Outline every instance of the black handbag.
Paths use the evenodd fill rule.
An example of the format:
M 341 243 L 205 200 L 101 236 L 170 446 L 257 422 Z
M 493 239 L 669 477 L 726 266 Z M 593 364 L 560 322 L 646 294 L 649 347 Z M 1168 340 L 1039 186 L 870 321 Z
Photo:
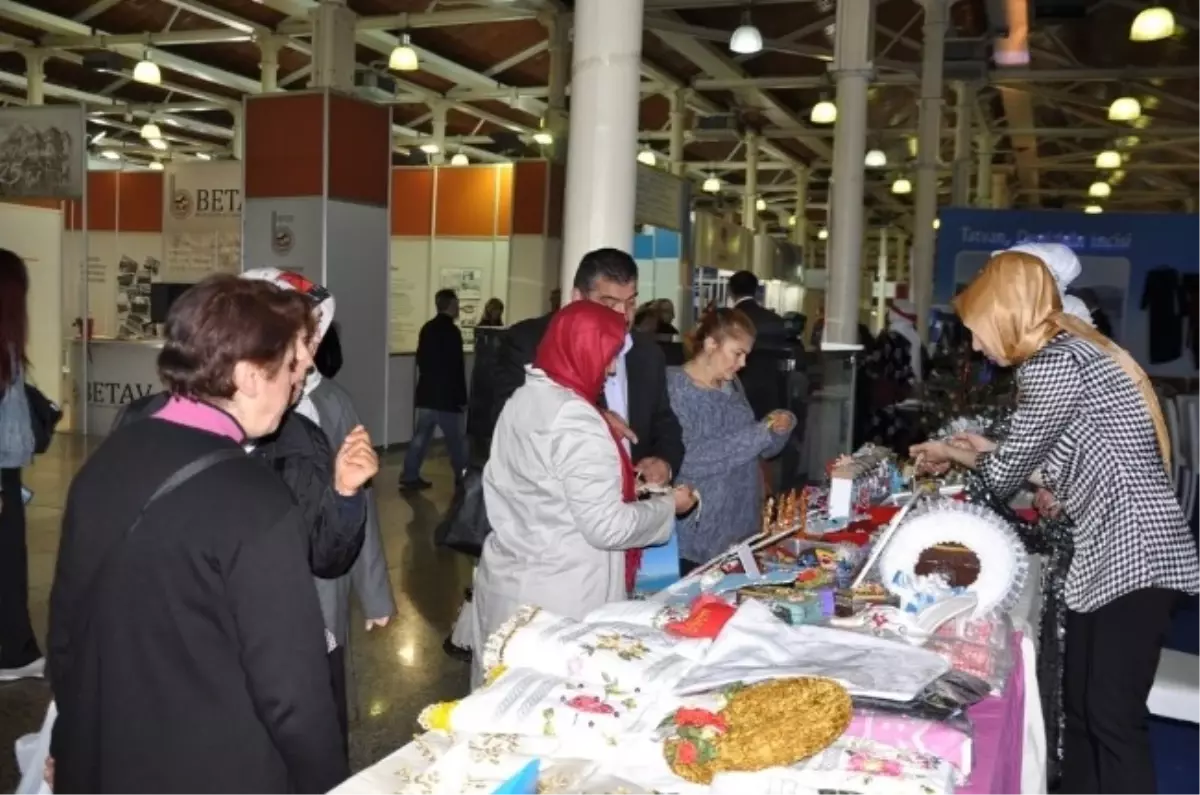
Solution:
M 492 530 L 487 518 L 483 492 L 482 469 L 472 465 L 467 468 L 458 483 L 450 506 L 434 533 L 435 544 L 473 557 L 481 557 L 483 543 Z
M 49 447 L 56 428 L 63 416 L 62 410 L 35 386 L 25 382 L 24 388 L 27 401 L 34 440 L 34 454 L 44 454 Z

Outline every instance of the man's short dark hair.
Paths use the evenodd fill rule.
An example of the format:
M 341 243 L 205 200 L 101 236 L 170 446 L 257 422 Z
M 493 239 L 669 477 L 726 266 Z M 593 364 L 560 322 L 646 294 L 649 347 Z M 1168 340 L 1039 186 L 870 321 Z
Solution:
M 597 280 L 601 278 L 622 285 L 638 281 L 638 268 L 636 262 L 629 253 L 613 248 L 601 248 L 589 252 L 583 256 L 574 276 L 573 287 L 584 294 L 591 292 Z
M 190 398 L 229 399 L 235 394 L 234 369 L 238 363 L 244 361 L 263 367 L 274 377 L 294 349 L 300 334 L 311 336 L 316 326 L 311 302 L 300 292 L 282 289 L 268 282 L 222 275 L 210 277 L 190 288 L 172 305 L 165 324 L 165 342 L 158 358 L 158 373 L 168 392 Z
M 759 279 L 750 271 L 743 270 L 734 273 L 729 279 L 728 284 L 728 292 L 735 299 L 756 297 L 759 285 Z
M 435 294 L 435 305 L 436 309 L 439 313 L 448 311 L 454 302 L 457 301 L 457 296 L 455 291 L 449 288 L 438 290 Z

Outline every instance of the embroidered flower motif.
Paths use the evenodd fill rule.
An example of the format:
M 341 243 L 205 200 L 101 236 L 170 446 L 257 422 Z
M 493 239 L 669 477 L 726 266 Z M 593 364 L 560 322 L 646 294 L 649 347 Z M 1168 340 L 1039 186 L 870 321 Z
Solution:
M 699 728 L 712 727 L 723 733 L 728 730 L 727 723 L 721 715 L 697 708 L 680 708 L 675 715 L 675 725 L 682 727 L 686 726 Z
M 696 763 L 699 755 L 696 745 L 692 741 L 684 740 L 679 743 L 676 748 L 676 758 L 679 763 L 685 765 L 691 765 Z
M 610 705 L 595 696 L 583 695 L 578 695 L 565 702 L 567 706 L 584 713 L 612 715 L 615 714 L 615 709 Z

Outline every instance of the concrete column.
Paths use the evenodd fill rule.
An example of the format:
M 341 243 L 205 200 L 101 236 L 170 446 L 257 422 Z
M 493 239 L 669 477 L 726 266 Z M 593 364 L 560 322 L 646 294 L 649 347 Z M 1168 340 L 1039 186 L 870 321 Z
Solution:
M 1009 209 L 1011 201 L 1009 186 L 1006 173 L 995 173 L 992 178 L 992 208 L 997 209 Z
M 45 53 L 37 50 L 29 50 L 24 53 L 26 67 L 27 89 L 27 104 L 35 106 L 44 104 L 44 92 L 45 74 L 44 69 L 46 57 Z
M 758 212 L 756 206 L 758 194 L 759 137 L 756 131 L 748 131 L 745 136 L 744 143 L 746 166 L 744 188 L 742 202 L 742 226 L 753 232 L 758 230 Z
M 281 42 L 273 36 L 268 35 L 261 38 L 258 43 L 260 51 L 260 76 L 263 94 L 278 91 L 278 75 L 279 67 L 278 56 Z
M 971 154 L 972 120 L 975 95 L 974 87 L 964 82 L 957 82 L 956 87 L 956 121 L 953 172 L 952 205 L 958 207 L 970 206 L 971 183 Z
M 810 176 L 809 168 L 801 166 L 795 173 L 796 184 L 795 205 L 794 211 L 795 223 L 791 231 L 792 242 L 801 249 L 801 260 L 804 267 L 808 268 L 812 266 L 809 250 L 809 229 L 807 217 L 808 192 Z
M 430 155 L 430 164 L 435 165 L 443 165 L 446 161 L 446 138 L 448 105 L 440 103 L 431 103 L 430 107 L 432 114 L 432 140 L 438 147 L 438 151 Z
M 889 261 L 888 243 L 889 239 L 889 231 L 886 226 L 879 229 L 879 245 L 876 278 L 876 294 L 875 309 L 876 319 L 875 330 L 878 334 L 886 325 L 887 299 L 885 290 L 888 281 Z
M 549 68 L 547 108 L 544 127 L 554 136 L 554 142 L 550 151 L 551 157 L 560 163 L 566 159 L 568 132 L 567 99 L 567 91 L 570 80 L 571 56 L 570 33 L 570 16 L 564 13 L 559 13 L 546 18 L 544 22 L 548 33 L 550 64 Z
M 592 249 L 609 246 L 631 252 L 633 240 L 640 96 L 640 78 L 643 0 L 576 0 L 575 9 L 571 113 L 568 148 L 584 156 L 567 158 L 562 259 L 560 265 L 561 285 L 570 285 L 582 256 Z
M 948 24 L 948 0 L 925 0 L 925 13 L 923 31 L 923 52 L 919 126 L 911 285 L 912 296 L 918 316 L 918 329 L 923 340 L 928 340 L 928 325 L 933 293 L 933 267 L 935 232 L 932 225 L 937 212 L 938 170 L 938 155 L 943 99 L 943 69 L 945 36 Z
M 671 173 L 677 176 L 683 176 L 685 172 L 685 151 L 686 135 L 688 131 L 689 117 L 687 106 L 688 91 L 684 89 L 679 89 L 670 96 L 670 129 L 669 156 Z
M 824 341 L 837 344 L 857 344 L 864 223 L 864 159 L 866 148 L 868 85 L 873 73 L 873 2 L 842 2 L 837 5 L 835 53 L 831 69 L 836 82 L 837 117 L 835 131 L 831 192 L 828 212 L 827 285 Z
M 992 204 L 994 141 L 992 134 L 986 130 L 978 136 L 978 167 L 976 177 L 976 207 L 990 208 Z
M 231 142 L 231 152 L 235 160 L 243 160 L 244 144 L 244 115 L 243 108 L 240 104 L 229 109 L 233 118 L 233 134 Z
M 313 64 L 310 87 L 317 88 L 331 88 L 353 93 L 356 58 L 355 27 L 357 16 L 346 5 L 345 0 L 321 0 L 311 13 L 313 28 Z
M 902 232 L 897 232 L 894 238 L 895 245 L 896 275 L 897 290 L 902 285 L 907 285 L 909 281 L 909 263 L 907 247 L 908 237 Z

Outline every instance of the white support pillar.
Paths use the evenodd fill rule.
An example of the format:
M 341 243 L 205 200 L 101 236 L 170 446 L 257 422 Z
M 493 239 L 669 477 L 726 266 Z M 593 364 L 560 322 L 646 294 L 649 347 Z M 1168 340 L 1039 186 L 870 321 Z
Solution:
M 758 213 L 757 209 L 758 193 L 759 137 L 756 131 L 751 130 L 745 134 L 744 143 L 746 168 L 742 204 L 742 226 L 752 232 L 756 232 L 758 228 Z
M 547 29 L 549 45 L 549 70 L 547 107 L 544 125 L 555 139 L 550 151 L 553 159 L 562 163 L 566 158 L 568 134 L 567 91 L 570 80 L 571 61 L 570 16 L 564 13 L 557 13 L 544 19 L 544 24 Z
M 974 105 L 975 95 L 974 87 L 965 82 L 957 82 L 956 87 L 956 120 L 953 169 L 952 204 L 957 207 L 965 207 L 970 205 L 971 184 L 971 166 L 972 110 Z
M 828 217 L 830 221 L 827 254 L 827 282 L 824 342 L 840 344 L 858 344 L 858 332 L 864 221 L 864 159 L 866 148 L 868 88 L 873 72 L 873 61 L 874 2 L 842 2 L 837 5 L 835 53 L 831 70 L 836 81 L 837 120 L 835 130 L 832 180 Z
M 686 173 L 685 152 L 685 146 L 689 123 L 689 116 L 687 104 L 688 94 L 688 89 L 679 89 L 670 95 L 670 126 L 669 157 L 671 173 L 677 176 L 682 176 Z
M 875 284 L 875 333 L 877 334 L 886 326 L 887 300 L 886 290 L 888 279 L 889 262 L 888 249 L 889 231 L 887 227 L 881 227 L 879 231 L 879 245 Z
M 901 285 L 908 285 L 909 281 L 909 263 L 907 247 L 907 236 L 902 232 L 897 232 L 894 237 L 895 243 L 896 275 L 895 281 L 897 286 L 897 290 L 900 291 Z
M 45 80 L 45 73 L 44 68 L 47 54 L 39 50 L 26 50 L 24 54 L 26 68 L 27 90 L 27 104 L 32 106 L 43 105 L 45 98 L 44 90 Z
M 584 254 L 599 247 L 613 247 L 630 252 L 633 242 L 639 114 L 643 0 L 577 0 L 575 7 L 571 116 L 568 149 L 583 155 L 567 158 L 562 258 L 560 268 L 562 287 L 573 284 L 575 271 Z
M 918 134 L 917 176 L 914 220 L 911 286 L 912 297 L 918 316 L 918 328 L 922 339 L 927 341 L 929 318 L 933 295 L 933 266 L 935 231 L 932 226 L 937 213 L 939 153 L 943 97 L 943 69 L 945 36 L 948 23 L 948 0 L 924 0 L 925 12 L 923 31 L 923 53 Z
M 430 163 L 435 166 L 442 165 L 446 162 L 446 139 L 448 106 L 440 102 L 434 102 L 429 105 L 432 115 L 432 142 L 438 146 L 437 152 L 430 155 Z
M 995 173 L 992 177 L 992 189 L 991 194 L 992 202 L 991 206 L 995 209 L 1009 209 L 1011 201 L 1007 175 L 1003 173 Z
M 231 152 L 234 159 L 239 160 L 243 160 L 244 146 L 244 114 L 242 105 L 238 105 L 230 109 L 233 117 L 233 124 L 231 146 Z
M 267 35 L 257 40 L 260 52 L 260 77 L 263 94 L 278 91 L 278 79 L 279 65 L 278 56 L 281 45 L 281 41 L 272 35 Z
M 983 208 L 990 208 L 992 204 L 994 141 L 992 134 L 985 129 L 978 137 L 978 165 L 976 177 L 976 197 L 975 206 Z
M 354 91 L 354 77 L 356 61 L 356 44 L 355 40 L 356 14 L 346 6 L 345 0 L 321 0 L 311 13 L 313 28 L 313 62 L 310 88 L 331 88 L 349 92 Z
M 791 230 L 792 243 L 800 248 L 802 265 L 807 269 L 813 264 L 809 261 L 809 230 L 807 216 L 808 192 L 810 177 L 810 172 L 807 167 L 802 166 L 795 171 L 796 188 L 794 214 L 795 222 Z

